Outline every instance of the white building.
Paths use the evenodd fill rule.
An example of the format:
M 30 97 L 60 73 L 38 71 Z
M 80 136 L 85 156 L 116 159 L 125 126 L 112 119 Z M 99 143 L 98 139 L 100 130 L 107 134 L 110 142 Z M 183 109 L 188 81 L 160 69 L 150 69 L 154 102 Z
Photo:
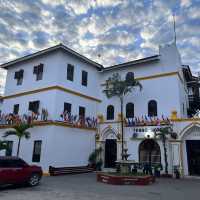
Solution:
M 90 153 L 96 148 L 103 147 L 102 159 L 105 167 L 112 167 L 116 159 L 121 159 L 121 130 L 119 118 L 120 108 L 119 100 L 115 98 L 108 99 L 102 91 L 104 82 L 117 71 L 124 79 L 128 72 L 133 72 L 136 79 L 140 81 L 143 87 L 142 91 L 136 90 L 125 98 L 124 115 L 133 120 L 137 119 L 137 124 L 125 124 L 125 145 L 131 155 L 130 159 L 140 162 L 151 161 L 156 163 L 161 162 L 164 166 L 163 146 L 160 140 L 156 139 L 153 150 L 150 155 L 146 148 L 149 139 L 146 139 L 146 135 L 164 124 L 173 124 L 173 129 L 178 135 L 177 139 L 168 138 L 167 143 L 169 169 L 172 174 L 173 167 L 178 165 L 184 175 L 200 175 L 200 155 L 197 150 L 200 146 L 200 118 L 188 118 L 188 109 L 190 105 L 188 94 L 188 75 L 192 76 L 188 66 L 182 65 L 180 56 L 175 44 L 167 45 L 159 48 L 159 54 L 154 56 L 105 68 L 99 64 L 75 52 L 60 43 L 59 45 L 55 46 L 1 65 L 7 72 L 7 76 L 1 116 L 0 135 L 3 136 L 4 132 L 12 127 L 12 118 L 27 118 L 33 113 L 40 113 L 39 116 L 35 116 L 34 127 L 30 129 L 31 137 L 28 141 L 23 139 L 20 150 L 20 156 L 30 163 L 36 163 L 42 166 L 44 171 L 48 171 L 49 166 L 78 166 L 87 165 Z M 17 150 L 17 138 L 13 136 L 6 138 L 10 143 L 10 151 L 6 153 L 15 155 Z M 70 119 L 66 116 L 62 115 L 64 110 L 71 113 Z

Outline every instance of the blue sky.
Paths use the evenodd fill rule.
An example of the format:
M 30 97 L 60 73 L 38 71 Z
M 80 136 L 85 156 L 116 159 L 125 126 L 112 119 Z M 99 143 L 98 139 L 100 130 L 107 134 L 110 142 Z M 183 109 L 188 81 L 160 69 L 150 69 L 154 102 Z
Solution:
M 172 42 L 174 37 L 173 32 L 173 27 L 172 12 L 176 13 L 176 21 L 177 45 L 182 56 L 183 64 L 188 64 L 194 73 L 200 70 L 200 0 L 16 0 L 0 0 L 0 64 L 19 57 L 57 44 L 61 42 L 78 52 L 106 66 L 153 55 L 158 53 L 158 46 L 167 43 Z M 6 72 L 1 70 L 0 77 L 1 93 L 4 86 Z

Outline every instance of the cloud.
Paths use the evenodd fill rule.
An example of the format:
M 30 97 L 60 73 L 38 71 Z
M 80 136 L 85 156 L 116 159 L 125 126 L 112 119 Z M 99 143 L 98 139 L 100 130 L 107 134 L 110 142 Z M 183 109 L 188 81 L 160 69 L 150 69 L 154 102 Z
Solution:
M 174 39 L 172 13 L 176 13 L 176 22 L 177 44 L 181 54 L 184 64 L 189 64 L 194 72 L 198 71 L 200 66 L 198 55 L 200 51 L 199 36 L 200 38 L 200 18 L 199 11 L 200 3 L 196 0 L 147 0 L 143 1 L 123 0 L 33 0 L 5 0 L 7 1 L 0 0 L 0 48 L 1 52 L 0 59 L 0 64 L 15 58 L 55 45 L 61 42 L 65 44 L 76 51 L 85 55 L 93 60 L 97 61 L 106 66 L 128 61 L 147 56 L 157 53 L 158 45 L 170 42 Z M 0 75 L 0 85 L 4 84 L 5 73 Z

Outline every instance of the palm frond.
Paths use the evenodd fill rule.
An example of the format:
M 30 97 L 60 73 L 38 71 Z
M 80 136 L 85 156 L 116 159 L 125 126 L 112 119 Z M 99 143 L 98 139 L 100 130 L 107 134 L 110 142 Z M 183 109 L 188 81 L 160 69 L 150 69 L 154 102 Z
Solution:
M 6 131 L 3 136 L 4 137 L 13 136 L 11 135 L 16 135 L 18 133 L 16 131 L 10 130 L 8 131 Z
M 0 151 L 3 150 L 7 149 L 7 143 L 5 141 L 1 141 L 0 139 Z
M 25 131 L 24 133 L 24 137 L 27 139 L 29 139 L 31 134 L 29 133 L 31 132 Z

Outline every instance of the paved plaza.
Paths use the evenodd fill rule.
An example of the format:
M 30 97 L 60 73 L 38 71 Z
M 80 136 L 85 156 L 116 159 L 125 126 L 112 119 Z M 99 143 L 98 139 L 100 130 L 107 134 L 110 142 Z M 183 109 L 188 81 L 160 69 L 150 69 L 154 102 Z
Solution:
M 70 175 L 66 176 L 50 177 L 44 177 L 40 185 L 34 188 L 26 187 L 15 188 L 11 187 L 1 188 L 0 191 L 0 200 L 84 200 L 88 199 L 93 200 L 195 200 L 200 198 L 200 179 L 183 179 L 179 180 L 173 179 L 158 179 L 156 183 L 152 185 L 148 186 L 119 186 L 109 185 L 101 183 L 96 182 L 96 178 L 95 174 L 91 173 L 92 174 Z

